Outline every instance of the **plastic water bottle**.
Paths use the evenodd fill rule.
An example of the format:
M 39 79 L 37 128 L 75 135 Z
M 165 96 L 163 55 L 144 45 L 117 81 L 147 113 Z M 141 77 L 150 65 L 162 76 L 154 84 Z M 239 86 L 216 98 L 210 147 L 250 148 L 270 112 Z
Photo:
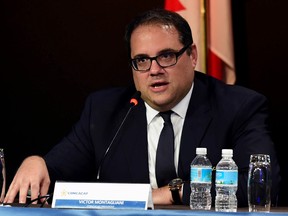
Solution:
M 194 210 L 210 210 L 211 208 L 211 193 L 212 165 L 210 161 L 207 157 L 207 149 L 205 148 L 196 148 L 196 156 L 191 163 L 190 170 L 190 185 L 191 189 L 190 200 L 190 208 Z
M 224 212 L 237 212 L 237 200 L 236 193 L 238 186 L 238 168 L 234 160 L 232 159 L 233 155 L 233 150 L 231 149 L 222 149 L 222 158 L 219 162 L 216 167 L 216 178 L 215 182 L 216 190 L 215 207 L 215 211 Z

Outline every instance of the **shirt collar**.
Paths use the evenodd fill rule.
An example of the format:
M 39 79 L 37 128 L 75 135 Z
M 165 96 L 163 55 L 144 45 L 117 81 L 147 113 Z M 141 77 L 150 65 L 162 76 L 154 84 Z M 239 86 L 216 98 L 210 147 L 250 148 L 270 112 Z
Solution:
M 184 119 L 186 115 L 189 103 L 192 93 L 194 85 L 194 81 L 189 91 L 186 95 L 176 106 L 172 108 L 172 111 L 182 118 Z M 145 102 L 146 109 L 147 123 L 149 125 L 153 119 L 153 118 L 160 112 L 154 109 Z

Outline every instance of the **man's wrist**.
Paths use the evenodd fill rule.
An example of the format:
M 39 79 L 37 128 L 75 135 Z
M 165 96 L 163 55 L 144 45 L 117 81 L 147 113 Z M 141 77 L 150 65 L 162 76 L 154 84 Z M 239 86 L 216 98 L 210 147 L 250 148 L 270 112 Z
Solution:
M 178 178 L 171 180 L 168 185 L 169 189 L 171 192 L 173 203 L 173 204 L 177 205 L 182 204 L 181 198 L 183 183 L 182 179 Z

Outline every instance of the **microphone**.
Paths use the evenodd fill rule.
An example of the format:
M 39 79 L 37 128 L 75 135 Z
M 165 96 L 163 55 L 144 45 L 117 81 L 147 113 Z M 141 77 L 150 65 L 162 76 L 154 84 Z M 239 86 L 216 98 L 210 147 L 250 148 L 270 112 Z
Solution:
M 102 158 L 100 162 L 100 164 L 97 173 L 97 180 L 99 180 L 100 176 L 100 174 L 101 168 L 105 158 L 107 155 L 118 134 L 126 120 L 128 116 L 132 109 L 133 108 L 138 105 L 138 99 L 140 98 L 141 94 L 141 92 L 140 91 L 136 91 L 133 95 L 130 100 L 130 106 L 126 114 L 117 130 L 111 141 Z

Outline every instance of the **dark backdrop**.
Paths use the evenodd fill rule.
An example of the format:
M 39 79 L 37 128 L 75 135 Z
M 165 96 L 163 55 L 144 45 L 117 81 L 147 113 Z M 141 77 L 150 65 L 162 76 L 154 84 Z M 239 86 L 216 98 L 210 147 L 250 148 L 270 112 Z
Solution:
M 251 88 L 262 93 L 268 97 L 270 105 L 270 123 L 272 134 L 275 144 L 281 168 L 282 180 L 278 205 L 282 205 L 288 206 L 288 166 L 286 149 L 288 140 L 286 136 L 286 122 L 288 122 L 288 100 L 286 87 L 288 75 L 287 53 L 288 45 L 288 27 L 287 23 L 288 15 L 287 11 L 288 5 L 288 1 L 284 0 L 232 0 L 233 6 L 233 19 L 236 54 L 236 67 L 238 80 L 237 84 Z
M 10 183 L 17 168 L 25 157 L 32 154 L 44 154 L 66 134 L 79 117 L 85 99 L 90 92 L 104 87 L 126 85 L 132 81 L 131 71 L 127 63 L 126 52 L 123 41 L 124 26 L 139 12 L 155 7 L 163 7 L 165 0 L 148 0 L 139 2 L 130 0 L 117 1 L 67 0 L 52 0 L 48 1 L 38 0 L 0 0 L 0 94 L 1 98 L 0 115 L 0 146 L 5 148 L 8 182 Z M 233 0 L 233 15 L 237 84 L 249 87 L 266 95 L 269 99 L 271 115 L 270 123 L 282 170 L 283 182 L 279 203 L 283 205 L 288 205 L 285 195 L 287 191 L 287 171 L 285 159 L 285 146 L 287 142 L 285 124 L 288 120 L 286 111 L 288 105 L 285 87 L 288 69 L 287 61 L 288 16 L 287 12 L 288 0 Z

